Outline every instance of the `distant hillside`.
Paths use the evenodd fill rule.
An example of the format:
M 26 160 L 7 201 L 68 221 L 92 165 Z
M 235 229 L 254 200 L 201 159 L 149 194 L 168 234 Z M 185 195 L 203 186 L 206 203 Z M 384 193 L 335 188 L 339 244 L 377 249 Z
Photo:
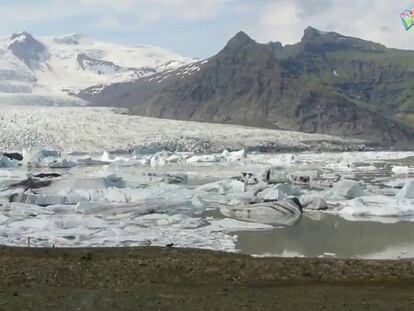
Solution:
M 104 87 L 95 87 L 82 91 L 78 96 L 97 105 L 127 107 L 132 114 L 177 119 L 249 125 L 255 126 L 367 138 L 383 144 L 408 143 L 414 139 L 414 52 L 391 49 L 379 44 L 330 32 L 328 33 L 309 27 L 300 42 L 294 45 L 283 46 L 278 41 L 260 45 L 242 31 L 229 41 L 225 48 L 212 58 L 131 82 L 114 84 Z

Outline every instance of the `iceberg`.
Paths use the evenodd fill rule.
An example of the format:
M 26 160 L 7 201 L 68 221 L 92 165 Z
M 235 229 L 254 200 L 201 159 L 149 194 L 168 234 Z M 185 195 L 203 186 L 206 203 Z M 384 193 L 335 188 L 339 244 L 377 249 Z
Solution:
M 150 163 L 151 167 L 162 166 L 164 166 L 171 163 L 183 163 L 184 161 L 183 157 L 172 152 L 166 151 L 160 151 L 162 152 L 158 152 L 150 158 Z
M 395 174 L 398 175 L 407 175 L 411 173 L 414 173 L 414 168 L 413 168 L 406 166 L 394 166 L 391 171 Z
M 358 216 L 368 218 L 373 216 L 386 217 L 392 217 L 401 218 L 410 216 L 414 216 L 414 180 L 405 185 L 403 189 L 395 197 L 381 196 L 380 195 L 376 196 L 361 197 L 353 200 L 346 204 L 344 208 L 340 210 L 340 214 L 343 215 Z
M 224 150 L 221 154 L 201 155 L 195 155 L 191 157 L 186 160 L 187 163 L 195 163 L 199 162 L 204 163 L 208 162 L 212 163 L 217 162 L 237 162 L 247 157 L 247 154 L 245 149 L 241 149 L 243 150 L 232 152 L 227 151 L 229 150 Z
M 252 222 L 265 224 L 280 225 L 292 225 L 298 222 L 302 215 L 302 208 L 293 200 L 280 200 L 282 201 L 264 203 L 248 204 L 242 204 L 233 206 L 227 205 L 220 207 L 220 212 L 227 217 Z
M 59 158 L 61 154 L 57 151 L 49 150 L 29 150 L 25 149 L 24 151 L 23 149 L 23 161 L 26 165 L 31 166 L 36 166 L 40 163 L 46 158 Z
M 285 183 L 289 181 L 289 177 L 286 168 L 278 166 L 277 166 L 267 169 L 263 175 L 262 181 L 268 183 L 274 184 L 281 183 Z
M 15 160 L 10 159 L 10 158 L 3 155 L 0 155 L 0 168 L 9 168 L 18 167 L 19 165 L 19 163 Z
M 352 199 L 366 195 L 364 191 L 362 190 L 360 185 L 357 181 L 349 180 L 343 180 L 336 183 L 334 184 L 332 188 L 326 191 L 324 195 L 324 198 L 328 200 L 348 200 Z
M 328 209 L 328 205 L 325 199 L 319 196 L 315 196 L 307 195 L 309 196 L 302 197 L 301 200 L 302 206 L 303 206 L 305 210 L 317 210 L 315 211 L 322 210 L 326 210 Z
M 269 187 L 262 191 L 261 191 L 257 194 L 257 198 L 258 198 L 264 201 L 277 201 L 288 198 L 289 197 L 297 197 L 302 195 L 304 191 L 300 188 L 296 186 L 289 184 L 277 184 L 277 185 Z
M 244 182 L 232 179 L 227 179 L 229 180 L 224 180 L 207 184 L 204 185 L 199 187 L 194 190 L 196 192 L 206 192 L 222 194 L 222 195 L 227 194 L 233 192 L 241 193 L 246 192 L 246 185 Z
M 293 172 L 289 174 L 290 180 L 292 183 L 302 185 L 310 184 L 311 180 L 315 179 L 316 178 L 320 175 L 320 171 L 318 170 L 310 170 L 306 171 L 299 171 Z

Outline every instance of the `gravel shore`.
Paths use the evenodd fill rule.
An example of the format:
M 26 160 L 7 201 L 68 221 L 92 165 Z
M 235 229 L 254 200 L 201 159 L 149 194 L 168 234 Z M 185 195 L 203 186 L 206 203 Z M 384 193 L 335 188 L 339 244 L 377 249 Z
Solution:
M 414 310 L 414 261 L 363 261 L 351 260 L 256 258 L 247 256 L 197 250 L 164 248 L 53 249 L 35 249 L 2 247 L 0 251 L 0 310 L 333 310 Z

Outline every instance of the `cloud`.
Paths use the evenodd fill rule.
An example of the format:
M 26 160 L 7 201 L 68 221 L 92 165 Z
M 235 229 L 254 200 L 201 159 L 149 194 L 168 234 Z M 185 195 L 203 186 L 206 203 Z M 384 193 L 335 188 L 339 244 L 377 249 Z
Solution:
M 164 18 L 194 21 L 209 19 L 214 18 L 225 4 L 233 1 L 230 0 L 76 0 L 80 6 L 89 10 L 102 10 L 102 8 L 108 9 L 107 13 L 113 16 L 118 14 L 127 12 L 147 22 L 153 22 L 158 21 Z
M 380 42 L 392 47 L 407 48 L 414 49 L 414 31 L 405 32 L 399 18 L 399 13 L 410 6 L 406 0 L 378 0 L 372 1 L 360 0 L 188 0 L 21 0 L 17 1 L 0 1 L 1 35 L 7 35 L 13 31 L 26 30 L 45 35 L 52 35 L 76 31 L 106 39 L 129 42 L 135 40 L 139 40 L 187 51 L 204 49 L 206 54 L 214 54 L 224 45 L 226 40 L 240 30 L 245 30 L 260 42 L 277 41 L 287 44 L 299 42 L 303 34 L 303 29 L 310 25 L 325 31 L 335 31 L 343 34 Z M 193 46 L 188 48 L 183 45 Z
M 414 49 L 413 34 L 405 32 L 400 22 L 399 13 L 407 7 L 407 2 L 403 0 L 377 0 L 373 1 L 359 0 L 350 1 L 346 0 L 274 0 L 267 2 L 260 10 L 258 19 L 260 23 L 251 26 L 251 33 L 256 35 L 260 41 L 273 41 L 278 40 L 284 43 L 294 43 L 300 40 L 303 33 L 303 29 L 310 25 L 322 30 L 333 31 L 374 41 L 380 42 L 393 47 L 408 48 Z
M 45 23 L 58 20 L 64 21 L 73 17 L 82 17 L 90 21 L 90 25 L 102 25 L 113 28 L 118 28 L 127 27 L 134 28 L 135 24 L 141 26 L 145 26 L 165 20 L 187 22 L 199 22 L 214 19 L 228 3 L 236 2 L 240 0 L 50 0 L 30 1 L 24 0 L 20 1 L 0 2 L 0 18 L 4 25 L 6 20 L 12 26 L 27 23 Z M 123 21 L 128 24 L 122 25 Z

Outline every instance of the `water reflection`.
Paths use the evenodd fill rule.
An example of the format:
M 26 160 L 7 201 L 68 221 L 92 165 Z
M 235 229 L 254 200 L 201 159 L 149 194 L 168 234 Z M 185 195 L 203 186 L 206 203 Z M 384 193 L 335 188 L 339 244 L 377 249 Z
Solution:
M 249 254 L 275 256 L 297 256 L 316 257 L 328 253 L 332 253 L 341 258 L 414 258 L 414 223 L 406 222 L 401 222 L 393 224 L 387 224 L 363 221 L 359 222 L 351 222 L 333 215 L 322 215 L 320 220 L 304 217 L 294 226 L 289 226 L 268 231 L 250 232 L 238 232 L 238 248 L 244 253 Z

